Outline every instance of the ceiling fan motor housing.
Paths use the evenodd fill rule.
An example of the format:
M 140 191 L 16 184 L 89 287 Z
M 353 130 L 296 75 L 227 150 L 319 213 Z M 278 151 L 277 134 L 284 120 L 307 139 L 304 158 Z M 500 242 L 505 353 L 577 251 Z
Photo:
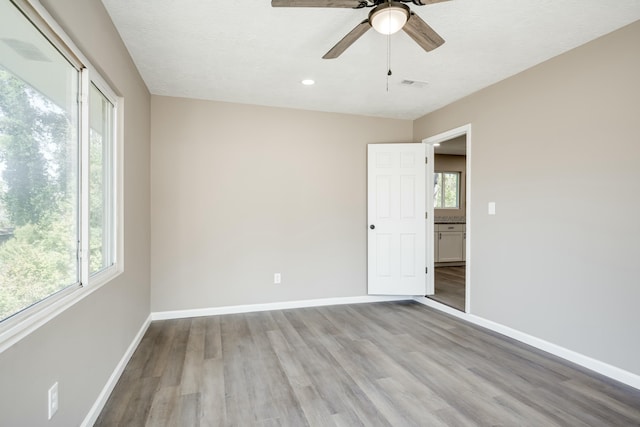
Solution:
M 379 33 L 387 35 L 393 34 L 401 29 L 410 17 L 410 8 L 401 2 L 389 1 L 377 5 L 369 14 L 369 23 Z

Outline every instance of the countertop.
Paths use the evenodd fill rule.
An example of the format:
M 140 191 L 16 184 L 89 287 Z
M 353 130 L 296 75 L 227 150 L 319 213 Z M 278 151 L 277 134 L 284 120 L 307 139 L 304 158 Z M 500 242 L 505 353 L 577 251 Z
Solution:
M 438 216 L 434 217 L 434 224 L 466 224 L 466 218 L 463 216 Z

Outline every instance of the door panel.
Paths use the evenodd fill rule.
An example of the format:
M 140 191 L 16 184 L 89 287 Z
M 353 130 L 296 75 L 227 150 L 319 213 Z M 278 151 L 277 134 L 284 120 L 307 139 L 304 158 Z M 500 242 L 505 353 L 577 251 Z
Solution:
M 376 241 L 376 275 L 379 277 L 390 277 L 391 275 L 392 254 L 391 247 L 391 234 L 376 233 L 375 237 Z
M 415 261 L 416 255 L 416 236 L 413 234 L 401 234 L 400 237 L 401 248 L 400 246 L 401 272 L 402 277 L 413 277 L 417 276 Z
M 425 268 L 426 264 L 425 243 L 425 165 L 423 144 L 370 144 L 368 150 L 368 225 L 373 227 L 368 229 L 368 294 L 391 295 L 425 295 Z
M 411 219 L 415 218 L 417 214 L 415 207 L 415 176 L 408 176 L 404 175 L 400 177 L 400 188 L 401 206 L 401 210 L 400 215 L 402 219 Z

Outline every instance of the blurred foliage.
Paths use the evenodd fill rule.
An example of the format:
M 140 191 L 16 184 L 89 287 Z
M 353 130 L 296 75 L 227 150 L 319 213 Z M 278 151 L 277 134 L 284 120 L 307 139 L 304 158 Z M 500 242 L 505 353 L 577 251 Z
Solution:
M 92 129 L 90 131 L 90 147 L 89 152 L 90 158 L 89 181 L 90 185 L 89 194 L 89 222 L 90 232 L 89 236 L 90 256 L 90 273 L 94 273 L 99 271 L 106 266 L 103 257 L 103 234 L 105 227 L 104 221 L 108 218 L 105 214 L 105 209 L 109 207 L 105 200 L 106 177 L 103 165 L 104 154 L 104 148 L 102 135 Z
M 3 187 L 0 197 L 4 212 L 13 227 L 28 224 L 37 224 L 52 212 L 59 209 L 59 203 L 66 201 L 69 191 L 76 187 L 70 185 L 69 172 L 75 171 L 75 167 L 68 162 L 69 143 L 73 125 L 63 110 L 24 82 L 5 70 L 0 69 L 0 150 L 0 161 L 3 165 L 2 176 Z
M 44 218 L 39 224 L 27 224 L 15 229 L 13 238 L 0 246 L 0 320 L 68 286 L 77 282 L 75 231 L 75 221 L 73 212 L 64 212 L 49 218 Z
M 74 121 L 70 119 L 69 114 L 46 97 L 9 72 L 0 68 L 0 221 L 5 233 L 13 228 L 13 237 L 0 244 L 0 320 L 17 312 L 78 281 L 77 251 L 77 169 Z

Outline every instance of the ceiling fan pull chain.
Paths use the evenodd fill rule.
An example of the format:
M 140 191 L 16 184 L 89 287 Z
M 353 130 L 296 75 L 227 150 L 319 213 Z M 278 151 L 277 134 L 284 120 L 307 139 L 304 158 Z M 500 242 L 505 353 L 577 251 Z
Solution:
M 386 85 L 386 91 L 389 92 L 389 78 L 392 74 L 391 67 L 391 48 L 390 39 L 391 35 L 389 33 L 387 36 L 387 66 L 388 72 L 387 70 Z

